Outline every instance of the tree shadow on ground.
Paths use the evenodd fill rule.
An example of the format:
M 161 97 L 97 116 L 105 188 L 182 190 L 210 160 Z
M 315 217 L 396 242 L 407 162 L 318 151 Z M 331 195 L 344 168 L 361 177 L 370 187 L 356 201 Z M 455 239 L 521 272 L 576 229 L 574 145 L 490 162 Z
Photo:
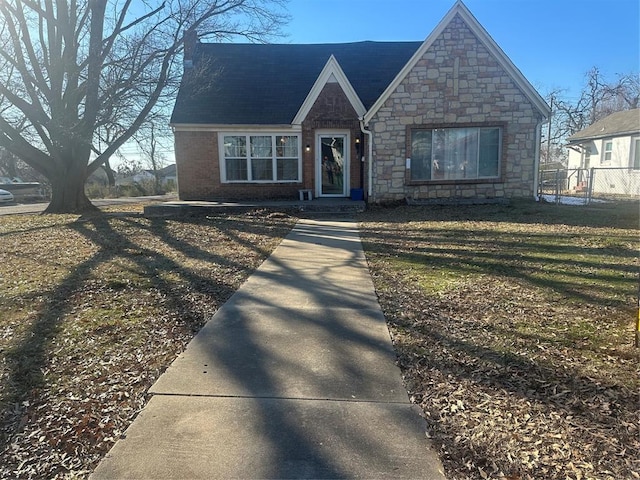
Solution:
M 392 207 L 370 205 L 366 211 L 358 217 L 362 221 L 382 221 L 392 223 L 404 223 L 418 221 L 467 221 L 508 222 L 518 224 L 539 224 L 619 228 L 639 228 L 639 201 L 634 201 L 582 206 L 559 205 L 535 202 L 534 200 L 513 199 L 507 204 L 467 205 L 439 205 L 411 206 L 403 205 Z
M 167 372 L 155 388 L 170 395 L 189 395 L 212 398 L 212 404 L 224 404 L 221 399 L 236 398 L 239 408 L 252 404 L 252 424 L 260 425 L 259 434 L 273 469 L 264 475 L 271 478 L 344 478 L 356 475 L 358 465 L 387 467 L 386 461 L 400 461 L 389 453 L 395 449 L 381 438 L 374 438 L 364 424 L 353 422 L 352 408 L 361 404 L 394 404 L 386 400 L 388 379 L 376 377 L 375 361 L 386 361 L 397 376 L 384 320 L 378 311 L 370 312 L 375 300 L 371 288 L 361 288 L 370 275 L 364 266 L 356 229 L 345 226 L 325 226 L 320 230 L 300 223 L 282 245 L 279 255 L 268 260 L 216 315 L 186 352 Z M 181 379 L 194 372 L 193 365 L 204 365 L 207 371 L 201 380 L 184 385 Z M 333 416 L 317 424 L 310 424 L 316 408 L 329 408 Z M 329 438 L 334 445 L 343 444 L 342 458 L 321 443 Z M 310 254 L 309 258 L 297 257 L 290 252 L 299 248 Z M 339 268 L 345 275 L 337 279 L 332 272 Z M 363 359 L 354 360 L 354 352 L 362 353 Z M 317 352 L 307 359 L 308 349 Z M 393 384 L 399 387 L 399 376 Z
M 382 227 L 374 229 L 376 237 L 382 237 L 384 242 L 370 235 L 365 241 L 367 253 L 382 257 L 393 255 L 394 262 L 414 267 L 421 272 L 437 273 L 441 271 L 458 276 L 496 274 L 535 286 L 574 300 L 593 304 L 630 308 L 626 297 L 634 295 L 637 289 L 637 266 L 633 264 L 638 254 L 631 244 L 637 243 L 637 237 L 631 234 L 625 237 L 629 246 L 614 245 L 603 248 L 576 245 L 575 234 L 568 235 L 515 232 L 470 231 L 453 228 L 440 231 L 416 228 L 401 231 Z
M 184 293 L 194 292 L 213 304 L 214 309 L 226 301 L 235 292 L 237 279 L 212 279 L 203 268 L 196 269 L 154 249 L 153 243 L 158 242 L 170 246 L 180 255 L 232 270 L 245 279 L 256 265 L 242 259 L 231 259 L 219 254 L 211 253 L 171 232 L 166 226 L 170 221 L 152 221 L 150 227 L 145 226 L 144 219 L 137 216 L 111 216 L 103 214 L 90 214 L 64 227 L 80 235 L 97 248 L 96 252 L 76 264 L 68 275 L 47 292 L 42 292 L 40 296 L 44 298 L 20 342 L 5 351 L 8 373 L 6 379 L 7 384 L 0 441 L 0 450 L 4 450 L 13 436 L 24 427 L 25 413 L 28 403 L 22 403 L 27 399 L 34 397 L 45 384 L 44 372 L 51 345 L 60 331 L 61 325 L 72 308 L 75 294 L 82 291 L 97 269 L 117 259 L 129 262 L 137 275 L 148 278 L 148 287 L 164 293 L 167 299 L 166 308 L 178 313 L 177 319 L 193 332 L 197 331 L 206 320 Z M 281 235 L 285 232 L 283 224 L 273 230 L 255 218 L 248 218 L 246 227 L 240 228 L 258 236 Z M 268 252 L 262 247 L 245 240 L 235 233 L 230 225 L 228 237 L 242 242 L 243 247 L 256 253 L 259 258 L 265 258 Z M 145 239 L 131 237 L 113 225 L 115 221 L 133 228 L 147 231 L 152 237 Z M 181 288 L 175 288 L 175 283 L 171 279 L 176 277 L 180 280 Z M 232 223 L 240 226 L 245 221 L 238 217 Z M 192 219 L 192 225 L 201 224 L 202 220 Z M 213 228 L 220 219 L 208 221 Z
M 604 320 L 614 312 L 635 312 L 637 288 L 637 222 L 620 222 L 614 236 L 597 229 L 610 225 L 603 216 L 598 219 L 557 216 L 541 228 L 512 213 L 499 212 L 499 207 L 480 209 L 409 210 L 404 206 L 396 213 L 381 210 L 363 218 L 363 240 L 385 315 L 396 336 L 396 346 L 410 393 L 424 407 L 435 438 L 450 458 L 449 467 L 459 475 L 481 478 L 480 473 L 465 471 L 465 462 L 498 475 L 491 465 L 499 464 L 505 474 L 553 477 L 521 466 L 512 471 L 492 432 L 472 438 L 467 424 L 454 419 L 455 413 L 440 410 L 448 407 L 448 395 L 457 388 L 470 394 L 461 401 L 471 403 L 459 417 L 477 418 L 478 424 L 491 416 L 491 410 L 475 409 L 484 397 L 491 399 L 494 413 L 512 412 L 517 418 L 519 405 L 526 405 L 526 414 L 556 417 L 556 427 L 563 422 L 590 452 L 585 462 L 592 461 L 601 470 L 622 468 L 615 460 L 638 450 L 634 417 L 640 397 L 629 385 L 630 367 L 638 356 L 624 349 L 609 353 L 607 339 L 587 348 L 575 340 L 545 336 L 557 321 L 563 322 L 569 318 L 552 318 L 548 311 L 559 301 L 563 308 L 558 315 L 584 315 L 584 322 Z M 581 362 L 589 364 L 592 356 L 626 363 L 627 380 L 595 371 L 590 375 Z M 515 433 L 499 437 L 503 443 L 516 438 L 526 422 L 522 417 L 511 425 Z M 540 450 L 550 447 L 544 437 L 534 437 Z M 610 440 L 619 447 L 596 454 Z M 513 452 L 515 458 L 528 446 L 521 443 Z M 567 225 L 592 227 L 596 223 L 596 229 L 563 228 Z M 548 431 L 548 435 L 566 435 L 566 431 Z M 552 423 L 539 423 L 540 432 Z M 465 224 L 467 219 L 485 224 Z M 573 453 L 573 460 L 586 452 Z

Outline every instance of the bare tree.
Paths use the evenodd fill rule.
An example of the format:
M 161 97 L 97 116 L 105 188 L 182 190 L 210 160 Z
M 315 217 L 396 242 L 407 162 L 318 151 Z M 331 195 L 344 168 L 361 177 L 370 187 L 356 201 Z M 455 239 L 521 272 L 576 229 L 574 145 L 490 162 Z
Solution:
M 630 109 L 635 109 L 640 107 L 640 75 L 636 74 L 628 74 L 618 75 L 617 81 L 613 84 L 606 86 L 609 100 L 606 106 L 607 114 Z
M 615 112 L 638 107 L 640 99 L 640 81 L 637 74 L 619 75 L 615 81 L 607 81 L 596 66 L 586 73 L 586 81 L 578 99 L 574 102 L 559 100 L 556 104 L 558 114 L 561 118 L 562 134 L 570 135 Z
M 279 34 L 281 26 L 288 18 L 280 12 L 285 0 L 131 0 L 1 0 L 0 8 L 0 145 L 26 162 L 49 180 L 52 190 L 52 200 L 46 212 L 80 212 L 94 208 L 84 193 L 84 184 L 88 176 L 103 165 L 137 130 L 171 90 L 166 86 L 176 85 L 181 70 L 178 60 L 186 33 L 198 31 L 201 35 L 218 41 L 239 36 L 254 42 L 264 42 Z
M 605 117 L 618 111 L 636 108 L 640 107 L 640 78 L 637 73 L 627 74 L 619 74 L 615 80 L 611 81 L 606 79 L 597 67 L 593 67 L 585 75 L 585 82 L 578 98 L 574 100 L 563 99 L 566 93 L 564 89 L 554 89 L 546 95 L 547 102 L 552 108 L 550 124 L 544 133 L 544 141 L 541 153 L 541 164 L 546 164 L 565 161 L 567 156 L 565 146 L 566 138 Z
M 564 90 L 557 88 L 545 95 L 545 99 L 551 110 L 549 121 L 544 130 L 543 135 L 543 143 L 541 151 L 541 166 L 547 166 L 556 162 L 563 162 L 564 160 L 562 145 L 568 134 L 565 117 L 562 111 L 562 97 Z
M 160 194 L 162 190 L 160 171 L 164 166 L 165 158 L 161 151 L 165 146 L 161 138 L 162 134 L 162 127 L 168 123 L 162 115 L 158 117 L 152 118 L 140 129 L 136 135 L 136 141 L 143 155 L 143 161 L 154 176 L 153 194 Z M 156 121 L 163 118 L 166 121 Z

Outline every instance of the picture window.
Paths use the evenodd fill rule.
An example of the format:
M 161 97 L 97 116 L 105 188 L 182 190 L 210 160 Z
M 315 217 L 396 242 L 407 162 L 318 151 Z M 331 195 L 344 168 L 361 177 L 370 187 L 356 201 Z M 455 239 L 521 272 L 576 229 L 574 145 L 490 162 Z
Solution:
M 499 177 L 501 148 L 501 127 L 469 127 L 467 128 L 448 128 L 416 129 L 411 132 L 411 180 L 453 180 L 494 178 Z

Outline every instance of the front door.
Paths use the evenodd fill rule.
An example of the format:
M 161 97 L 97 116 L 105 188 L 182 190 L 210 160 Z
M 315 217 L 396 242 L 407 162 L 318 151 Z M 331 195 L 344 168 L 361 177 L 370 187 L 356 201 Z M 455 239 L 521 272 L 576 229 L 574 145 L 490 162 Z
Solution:
M 348 180 L 348 134 L 317 134 L 317 141 L 318 147 L 316 150 L 319 156 L 316 160 L 316 188 L 319 196 L 324 197 L 343 197 L 347 196 Z

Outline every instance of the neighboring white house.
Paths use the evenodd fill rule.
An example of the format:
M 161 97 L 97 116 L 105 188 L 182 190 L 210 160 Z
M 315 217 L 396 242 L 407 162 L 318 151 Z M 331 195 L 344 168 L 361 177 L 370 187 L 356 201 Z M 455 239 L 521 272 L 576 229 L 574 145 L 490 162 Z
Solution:
M 568 138 L 569 155 L 568 162 L 568 169 L 596 169 L 592 189 L 593 193 L 630 194 L 636 196 L 640 194 L 640 108 L 614 113 L 578 132 Z
M 151 182 L 155 181 L 155 175 L 153 170 L 142 170 L 142 171 L 133 175 L 116 179 L 116 186 L 121 186 L 137 184 L 145 182 Z M 165 186 L 170 182 L 174 183 L 177 181 L 176 172 L 176 164 L 172 164 L 158 170 L 158 175 L 161 185 Z

